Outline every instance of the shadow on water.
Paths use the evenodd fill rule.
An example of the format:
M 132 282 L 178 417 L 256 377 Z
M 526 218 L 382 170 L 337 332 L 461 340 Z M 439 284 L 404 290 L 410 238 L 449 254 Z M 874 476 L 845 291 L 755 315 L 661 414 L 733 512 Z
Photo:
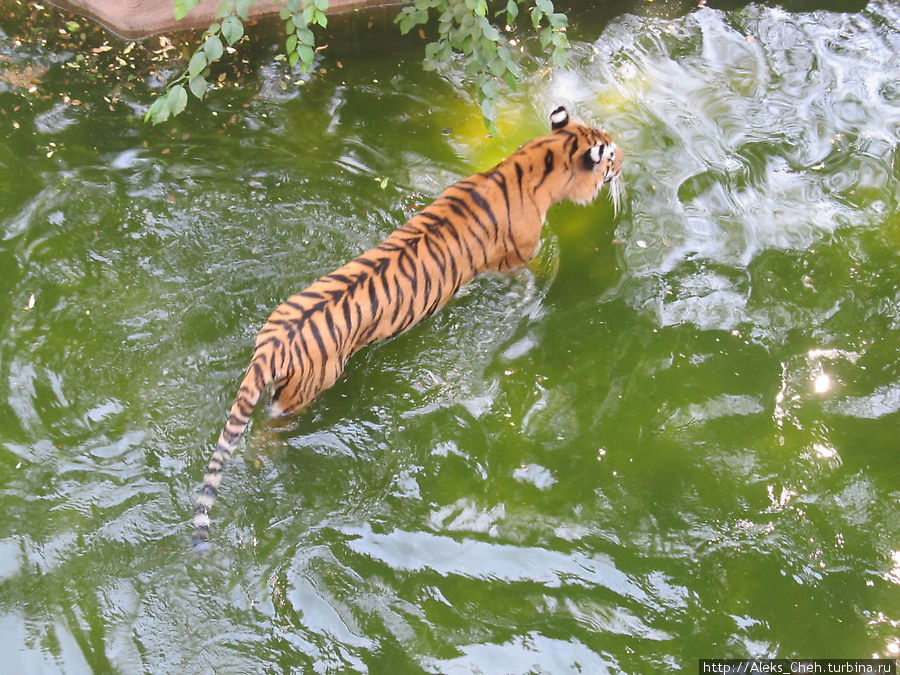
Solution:
M 420 37 L 397 39 L 385 15 L 337 18 L 312 78 L 274 66 L 271 26 L 226 66 L 245 73 L 242 89 L 224 87 L 166 127 L 148 128 L 139 122 L 151 90 L 171 74 L 177 48 L 153 38 L 130 48 L 75 18 L 16 3 L 0 3 L 0 413 L 0 619 L 11 669 L 44 672 L 672 672 L 693 669 L 698 657 L 898 655 L 900 646 L 897 442 L 900 213 L 899 6 L 799 2 L 788 5 L 620 3 L 571 11 L 572 69 L 554 71 L 535 44 L 526 43 L 526 82 L 501 100 L 500 139 L 488 139 L 455 61 L 436 75 L 420 71 Z M 490 165 L 545 128 L 546 113 L 560 103 L 610 131 L 627 153 L 628 208 L 615 219 L 608 203 L 552 210 L 539 256 L 527 270 L 477 279 L 440 313 L 410 333 L 354 356 L 343 379 L 286 428 L 265 423 L 262 409 L 223 484 L 208 554 L 190 556 L 188 520 L 194 491 L 261 324 L 280 300 L 380 239 L 454 180 Z

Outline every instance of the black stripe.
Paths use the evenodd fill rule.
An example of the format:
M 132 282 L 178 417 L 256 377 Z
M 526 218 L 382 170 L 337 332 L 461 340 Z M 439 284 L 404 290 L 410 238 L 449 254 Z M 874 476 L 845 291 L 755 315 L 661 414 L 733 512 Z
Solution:
M 513 225 L 511 211 L 511 206 L 509 196 L 509 189 L 505 175 L 499 172 L 494 172 L 499 174 L 499 178 L 495 179 L 495 181 L 502 191 L 503 198 L 506 205 L 506 212 L 507 230 L 506 237 L 508 241 L 512 246 L 519 260 L 524 262 L 525 258 L 519 249 L 513 231 Z
M 449 206 L 456 214 L 463 218 L 468 222 L 474 221 L 482 230 L 486 235 L 489 234 L 485 226 L 475 216 L 464 201 L 453 197 L 448 197 L 449 200 L 452 200 Z M 477 272 L 487 268 L 488 264 L 487 247 L 484 241 L 473 228 L 470 228 L 470 233 L 477 242 L 481 248 L 484 260 L 484 267 L 480 268 L 475 267 Z M 464 209 L 459 206 L 457 202 L 466 208 Z
M 341 345 L 343 341 L 341 332 L 339 328 L 335 323 L 331 308 L 329 307 L 322 312 L 328 330 L 333 342 L 337 345 Z
M 535 191 L 541 187 L 549 174 L 554 170 L 554 153 L 552 149 L 548 149 L 544 158 L 544 171 L 542 176 L 533 190 Z
M 315 340 L 321 354 L 323 361 L 327 361 L 328 353 L 324 342 L 315 321 L 309 321 L 308 324 L 310 332 Z

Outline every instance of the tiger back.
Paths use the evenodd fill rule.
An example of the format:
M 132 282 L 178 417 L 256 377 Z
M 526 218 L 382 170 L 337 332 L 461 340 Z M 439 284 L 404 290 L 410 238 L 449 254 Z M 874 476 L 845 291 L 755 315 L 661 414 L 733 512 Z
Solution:
M 209 511 L 217 495 L 223 473 L 263 392 L 272 387 L 271 416 L 295 415 L 337 380 L 350 356 L 365 345 L 403 333 L 441 307 L 470 279 L 487 270 L 503 271 L 526 265 L 536 252 L 546 213 L 552 204 L 566 199 L 583 205 L 592 201 L 606 184 L 616 212 L 622 197 L 620 174 L 623 154 L 606 132 L 575 122 L 561 106 L 550 115 L 552 134 L 529 141 L 489 171 L 468 177 L 447 188 L 435 201 L 388 236 L 382 243 L 321 278 L 277 307 L 258 334 L 253 354 L 206 470 L 194 510 L 194 548 L 206 548 L 210 524 Z

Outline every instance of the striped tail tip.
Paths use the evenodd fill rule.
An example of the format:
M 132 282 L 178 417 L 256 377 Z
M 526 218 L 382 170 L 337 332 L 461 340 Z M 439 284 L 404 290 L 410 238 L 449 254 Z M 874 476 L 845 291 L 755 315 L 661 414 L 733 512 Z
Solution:
M 204 552 L 208 550 L 210 546 L 209 541 L 209 516 L 205 513 L 199 512 L 194 515 L 194 530 L 192 538 L 192 549 L 196 552 Z
M 202 552 L 209 549 L 209 532 L 210 524 L 209 511 L 216 497 L 217 491 L 215 486 L 205 483 L 201 489 L 200 493 L 196 500 L 193 520 L 194 530 L 192 540 L 192 547 L 195 552 Z

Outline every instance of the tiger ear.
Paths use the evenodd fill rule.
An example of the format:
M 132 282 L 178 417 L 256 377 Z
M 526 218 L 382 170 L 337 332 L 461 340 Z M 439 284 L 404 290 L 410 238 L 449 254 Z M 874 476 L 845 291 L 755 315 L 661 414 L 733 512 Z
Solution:
M 564 106 L 560 106 L 551 113 L 550 117 L 551 127 L 553 131 L 555 131 L 564 127 L 569 123 L 570 119 L 569 115 Z

